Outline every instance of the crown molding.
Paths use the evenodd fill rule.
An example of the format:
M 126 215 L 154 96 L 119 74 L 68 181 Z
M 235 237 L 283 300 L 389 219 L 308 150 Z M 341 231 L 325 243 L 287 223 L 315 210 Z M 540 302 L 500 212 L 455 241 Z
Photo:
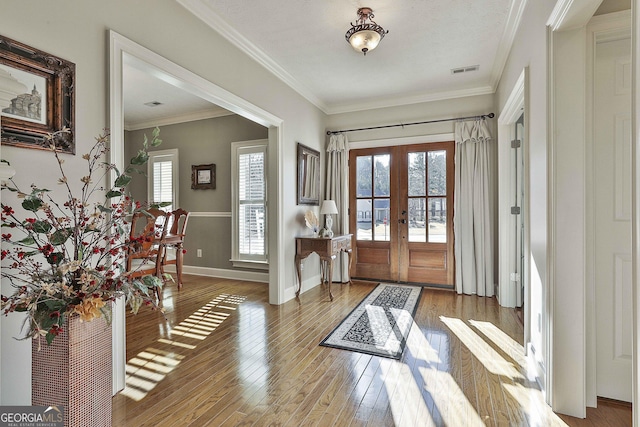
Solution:
M 552 31 L 558 31 L 573 30 L 585 26 L 601 4 L 602 0 L 558 0 L 547 22 Z
M 375 99 L 346 104 L 338 104 L 329 108 L 327 114 L 335 114 L 369 110 L 415 104 L 451 99 L 490 94 L 495 93 L 495 88 L 490 86 L 483 86 L 473 88 L 441 92 L 391 98 Z
M 527 4 L 527 0 L 512 0 L 510 11 L 506 26 L 499 44 L 491 76 L 491 85 L 494 89 L 494 93 L 498 85 L 507 62 L 508 58 L 510 52 L 525 9 Z
M 491 94 L 495 92 L 503 71 L 526 5 L 528 0 L 512 0 L 512 5 L 505 30 L 501 39 L 489 82 L 485 85 L 473 88 L 439 92 L 432 92 L 387 98 L 383 98 L 339 104 L 328 104 L 324 102 L 302 84 L 257 46 L 241 34 L 215 12 L 211 9 L 206 0 L 175 0 L 182 6 L 227 40 L 262 66 L 283 82 L 326 114 L 337 114 L 437 101 L 462 97 Z
M 164 126 L 188 122 L 234 115 L 235 113 L 226 110 L 222 111 L 219 108 L 214 110 L 206 110 L 195 112 L 169 116 L 141 121 L 125 122 L 124 129 L 127 131 L 132 131 L 151 128 L 158 126 Z
M 310 102 L 321 110 L 326 113 L 327 106 L 306 87 L 302 84 L 271 58 L 267 54 L 237 31 L 209 7 L 207 3 L 203 0 L 175 0 L 191 13 L 200 19 L 207 25 L 262 66 L 287 85 Z

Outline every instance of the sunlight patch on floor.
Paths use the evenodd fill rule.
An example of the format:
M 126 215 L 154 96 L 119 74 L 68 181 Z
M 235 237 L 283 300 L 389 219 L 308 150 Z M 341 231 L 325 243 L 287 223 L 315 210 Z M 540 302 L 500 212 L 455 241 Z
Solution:
M 523 348 L 520 344 L 503 331 L 490 322 L 483 321 L 469 320 L 469 323 L 506 354 L 521 368 L 527 372 L 528 380 L 521 374 L 514 375 L 515 366 L 504 358 L 460 319 L 450 318 L 442 316 L 440 318 L 483 365 L 489 371 L 496 375 L 502 376 L 500 383 L 505 392 L 504 398 L 517 403 L 517 411 L 525 417 L 528 425 L 532 427 L 543 426 L 567 426 L 552 410 L 546 402 L 542 392 L 538 387 Z
M 407 349 L 415 357 L 422 380 L 420 386 L 430 396 L 421 396 L 422 402 L 431 400 L 434 408 L 427 408 L 427 413 L 431 416 L 430 421 L 435 417 L 442 420 L 446 426 L 484 426 L 484 423 L 455 380 L 448 371 L 450 361 L 441 359 L 438 352 L 431 344 L 414 322 L 407 341 Z M 447 340 L 443 345 L 450 345 Z
M 533 427 L 562 426 L 568 426 L 560 417 L 558 417 L 546 403 L 540 389 L 525 387 L 517 382 L 512 384 L 504 384 L 505 390 L 519 402 L 521 409 L 526 415 L 529 426 Z
M 165 344 L 171 345 L 184 348 L 189 349 L 191 350 L 196 348 L 196 346 L 194 345 L 183 343 L 181 342 L 164 339 L 159 339 L 158 342 Z
M 161 381 L 179 365 L 186 355 L 150 347 L 142 351 L 128 361 L 125 367 L 125 387 L 120 393 L 135 401 L 140 401 Z M 237 310 L 230 305 L 240 305 L 247 297 L 233 295 L 221 294 L 174 327 L 169 330 L 169 335 L 177 340 L 161 338 L 156 342 L 173 346 L 186 350 L 194 350 L 197 344 L 181 342 L 176 338 L 184 338 L 201 341 L 207 338 L 223 321 L 229 317 L 230 313 L 215 311 L 220 309 Z
M 480 416 L 464 394 L 455 380 L 448 372 L 440 371 L 432 367 L 427 368 L 418 368 L 424 380 L 424 387 L 430 394 L 436 406 L 441 409 L 442 418 L 447 426 L 485 426 L 485 424 Z
M 486 368 L 490 372 L 496 375 L 506 376 L 512 379 L 519 380 L 525 380 L 524 375 L 511 363 L 507 361 L 495 350 L 479 336 L 468 326 L 461 319 L 451 318 L 440 316 L 440 320 L 449 328 Z
M 420 328 L 414 322 L 407 337 L 407 350 L 411 352 L 416 359 L 425 361 L 429 364 L 436 365 L 443 363 L 439 356 L 438 352 L 432 347 L 423 334 Z
M 525 354 L 524 347 L 492 323 L 484 321 L 469 320 L 469 323 L 477 329 L 497 346 L 501 349 L 521 367 L 525 369 L 527 368 L 528 364 Z
M 389 401 L 391 410 L 393 415 L 394 425 L 398 426 L 405 425 L 413 426 L 418 418 L 418 413 L 423 414 L 420 418 L 421 425 L 430 426 L 435 425 L 433 419 L 429 418 L 424 419 L 424 415 L 430 415 L 429 411 L 423 398 L 419 387 L 413 379 L 410 368 L 405 364 L 398 361 L 390 361 L 385 359 L 381 361 L 380 367 L 384 381 L 384 385 Z

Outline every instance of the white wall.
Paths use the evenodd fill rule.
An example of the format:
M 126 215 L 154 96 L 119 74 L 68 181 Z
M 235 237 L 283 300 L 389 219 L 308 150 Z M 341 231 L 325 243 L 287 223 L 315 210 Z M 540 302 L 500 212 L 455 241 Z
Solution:
M 586 415 L 586 389 L 589 379 L 586 343 L 588 339 L 585 318 L 585 167 L 585 53 L 586 41 L 584 25 L 596 8 L 598 1 L 573 2 L 561 0 L 547 0 L 528 3 L 496 95 L 498 108 L 502 109 L 513 85 L 525 66 L 530 68 L 529 108 L 530 185 L 532 272 L 531 283 L 533 295 L 539 292 L 542 296 L 539 307 L 535 307 L 536 301 L 532 301 L 531 324 L 536 328 L 538 311 L 543 315 L 543 333 L 546 328 L 552 333 L 547 337 L 532 335 L 532 343 L 543 348 L 535 356 L 541 356 L 549 377 L 547 387 L 553 409 L 559 412 L 581 417 Z M 553 13 L 552 18 L 559 31 L 552 31 L 546 25 Z M 564 8 L 553 10 L 557 3 Z
M 536 351 L 536 359 L 548 366 L 547 361 L 543 359 L 547 347 L 542 335 L 538 330 L 538 316 L 543 314 L 547 292 L 547 261 L 548 253 L 547 230 L 547 173 L 547 136 L 548 132 L 547 121 L 547 43 L 546 22 L 553 8 L 555 2 L 551 0 L 544 1 L 528 1 L 496 93 L 497 113 L 501 112 L 513 88 L 525 67 L 529 66 L 528 106 L 528 122 L 526 126 L 528 131 L 529 157 L 529 205 L 531 257 L 530 261 L 531 273 L 530 281 L 531 301 L 530 313 L 531 341 Z
M 531 258 L 530 260 L 531 274 L 530 280 L 531 304 L 530 310 L 531 342 L 536 350 L 536 360 L 547 365 L 544 355 L 546 348 L 542 335 L 538 331 L 538 316 L 544 311 L 547 283 L 547 258 L 548 254 L 547 229 L 547 132 L 547 61 L 546 22 L 554 5 L 554 1 L 528 1 L 499 85 L 496 94 L 496 103 L 499 114 L 502 110 L 513 88 L 525 67 L 529 66 L 529 88 L 526 88 L 528 95 L 528 122 L 526 126 L 528 131 L 529 157 L 529 203 Z
M 9 37 L 70 61 L 76 63 L 76 129 L 79 155 L 84 153 L 93 142 L 93 137 L 108 125 L 108 28 L 113 30 L 182 66 L 255 105 L 284 120 L 284 130 L 281 160 L 281 211 L 280 226 L 283 245 L 271 257 L 275 260 L 284 260 L 285 270 L 280 272 L 280 283 L 286 284 L 285 295 L 293 296 L 294 276 L 294 236 L 303 232 L 302 216 L 306 208 L 296 206 L 295 188 L 297 140 L 317 150 L 324 146 L 324 114 L 172 0 L 113 0 L 106 2 L 75 0 L 56 2 L 0 0 L 0 26 L 2 35 Z M 30 377 L 30 342 L 14 342 L 9 337 L 17 335 L 17 316 L 11 316 L 2 322 L 1 366 L 2 370 L 2 404 L 30 404 L 30 385 L 25 379 Z M 3 146 L 2 155 L 17 169 L 16 179 L 22 186 L 56 176 L 56 166 L 51 162 L 50 153 Z M 80 162 L 79 156 L 68 156 L 65 163 L 71 166 Z M 80 172 L 70 178 L 71 182 L 80 178 Z
M 336 130 L 397 124 L 484 114 L 494 112 L 493 95 L 481 95 L 477 96 L 460 98 L 416 104 L 347 113 L 334 114 L 327 117 L 326 130 Z M 430 124 L 391 128 L 348 133 L 347 136 L 350 142 L 436 134 L 453 133 L 454 129 L 454 121 Z

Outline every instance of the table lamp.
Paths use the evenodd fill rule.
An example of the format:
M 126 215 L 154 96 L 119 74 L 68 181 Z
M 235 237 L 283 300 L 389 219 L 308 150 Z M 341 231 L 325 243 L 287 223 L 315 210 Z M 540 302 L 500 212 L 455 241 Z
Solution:
M 324 200 L 320 210 L 320 214 L 325 214 L 325 236 L 331 238 L 333 237 L 333 233 L 332 228 L 333 221 L 331 215 L 334 214 L 338 214 L 338 210 L 336 204 L 334 200 Z

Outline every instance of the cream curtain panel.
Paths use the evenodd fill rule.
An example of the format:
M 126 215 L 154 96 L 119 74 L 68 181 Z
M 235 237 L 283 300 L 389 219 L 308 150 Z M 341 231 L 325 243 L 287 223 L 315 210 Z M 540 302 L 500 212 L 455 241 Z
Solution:
M 476 294 L 480 296 L 494 296 L 494 269 L 492 205 L 493 195 L 490 172 L 491 156 L 491 136 L 485 119 L 455 123 L 455 182 L 454 223 L 456 274 L 456 292 L 467 294 Z
M 348 141 L 345 134 L 332 134 L 327 145 L 326 176 L 325 200 L 334 200 L 338 209 L 338 213 L 335 218 L 332 229 L 336 235 L 346 234 L 348 228 L 348 219 L 346 214 L 348 206 L 348 168 L 347 164 L 348 158 Z M 343 283 L 349 281 L 348 262 L 347 254 L 342 252 L 334 266 L 333 281 Z

